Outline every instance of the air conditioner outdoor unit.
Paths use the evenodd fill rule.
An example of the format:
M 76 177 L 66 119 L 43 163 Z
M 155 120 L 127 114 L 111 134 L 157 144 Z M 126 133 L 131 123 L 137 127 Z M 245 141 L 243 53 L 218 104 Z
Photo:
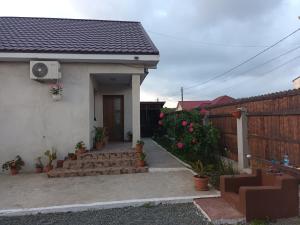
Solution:
M 36 80 L 45 80 L 60 79 L 61 77 L 60 65 L 58 61 L 30 61 L 30 78 Z

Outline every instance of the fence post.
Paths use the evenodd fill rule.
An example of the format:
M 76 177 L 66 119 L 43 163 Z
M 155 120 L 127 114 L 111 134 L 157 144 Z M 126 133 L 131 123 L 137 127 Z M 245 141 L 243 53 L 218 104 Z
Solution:
M 249 154 L 248 141 L 248 128 L 247 113 L 246 108 L 242 108 L 244 107 L 237 109 L 241 111 L 241 117 L 239 118 L 237 118 L 237 134 L 238 154 L 238 166 L 240 170 L 242 170 L 249 167 L 249 165 L 246 155 Z

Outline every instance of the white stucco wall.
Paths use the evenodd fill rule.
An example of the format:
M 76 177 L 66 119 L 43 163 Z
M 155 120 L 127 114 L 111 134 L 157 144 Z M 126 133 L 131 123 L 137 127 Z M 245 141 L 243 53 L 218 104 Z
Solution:
M 79 140 L 88 141 L 89 135 L 89 119 L 88 115 L 89 111 L 89 78 L 87 75 L 87 67 L 68 64 L 62 65 L 64 92 L 63 100 L 59 102 L 54 102 L 51 97 L 48 84 L 35 81 L 29 79 L 29 63 L 0 63 L 0 156 L 1 164 L 6 161 L 13 159 L 16 155 L 20 155 L 26 163 L 25 171 L 33 168 L 35 158 L 44 154 L 45 150 L 54 147 L 58 149 L 58 158 L 63 158 L 69 152 L 73 152 L 75 143 Z
M 24 170 L 26 171 L 34 169 L 34 159 L 39 156 L 43 156 L 45 150 L 54 147 L 58 149 L 58 158 L 64 158 L 68 152 L 74 152 L 74 146 L 78 141 L 83 140 L 87 145 L 87 147 L 91 147 L 92 143 L 91 129 L 99 122 L 94 120 L 93 103 L 94 85 L 89 74 L 97 73 L 118 74 L 122 73 L 131 74 L 143 74 L 143 68 L 139 68 L 121 65 L 77 63 L 61 63 L 62 75 L 62 82 L 64 86 L 63 100 L 59 102 L 54 102 L 49 93 L 49 88 L 47 83 L 42 83 L 35 81 L 29 79 L 29 62 L 0 62 L 0 164 L 8 160 L 14 159 L 15 155 L 20 155 L 24 160 L 26 164 Z M 124 136 L 131 128 L 131 118 L 129 118 L 131 106 L 131 87 L 114 93 L 124 94 L 125 108 L 125 127 Z M 104 92 L 108 95 L 111 91 Z M 100 110 L 96 113 L 100 114 Z

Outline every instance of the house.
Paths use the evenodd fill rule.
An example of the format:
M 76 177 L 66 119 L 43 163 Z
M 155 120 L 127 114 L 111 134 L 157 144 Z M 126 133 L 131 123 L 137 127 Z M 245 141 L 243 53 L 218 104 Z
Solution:
M 12 159 L 17 155 L 21 155 L 27 165 L 27 170 L 33 167 L 35 157 L 42 156 L 46 149 L 54 147 L 58 150 L 58 157 L 63 158 L 69 152 L 74 152 L 74 146 L 79 141 L 84 141 L 88 149 L 93 148 L 93 132 L 94 126 L 100 127 L 104 126 L 108 128 L 109 141 L 124 141 L 127 137 L 127 131 L 132 132 L 132 141 L 133 145 L 140 137 L 140 86 L 150 69 L 155 69 L 159 61 L 159 52 L 139 22 L 93 20 L 75 19 L 40 18 L 12 17 L 0 17 L 0 152 L 1 162 Z M 63 84 L 62 99 L 59 101 L 54 101 L 49 93 L 49 85 Z
M 176 111 L 187 110 L 185 111 L 190 111 L 197 108 L 199 109 L 201 114 L 205 115 L 209 111 L 205 109 L 207 108 L 205 107 L 209 106 L 221 105 L 224 104 L 231 103 L 236 100 L 235 99 L 229 96 L 225 95 L 224 96 L 220 96 L 211 101 L 210 100 L 198 101 L 179 101 L 176 108 Z
M 179 101 L 176 108 L 176 111 L 180 111 L 184 110 L 188 111 L 192 110 L 196 108 L 202 108 L 210 104 L 211 101 L 207 100 L 203 101 Z

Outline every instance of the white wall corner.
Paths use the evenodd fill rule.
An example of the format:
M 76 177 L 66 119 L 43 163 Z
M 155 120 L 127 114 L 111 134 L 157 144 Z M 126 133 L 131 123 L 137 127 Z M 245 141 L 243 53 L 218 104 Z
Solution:
M 248 137 L 248 129 L 247 112 L 245 108 L 239 108 L 238 110 L 242 111 L 241 112 L 241 117 L 237 119 L 237 134 L 238 154 L 238 166 L 240 170 L 242 170 L 249 167 L 249 163 L 247 158 L 246 157 L 247 154 L 249 154 Z
M 141 80 L 140 75 L 136 74 L 133 74 L 132 77 L 132 145 L 134 148 L 136 141 L 140 139 L 140 82 Z

